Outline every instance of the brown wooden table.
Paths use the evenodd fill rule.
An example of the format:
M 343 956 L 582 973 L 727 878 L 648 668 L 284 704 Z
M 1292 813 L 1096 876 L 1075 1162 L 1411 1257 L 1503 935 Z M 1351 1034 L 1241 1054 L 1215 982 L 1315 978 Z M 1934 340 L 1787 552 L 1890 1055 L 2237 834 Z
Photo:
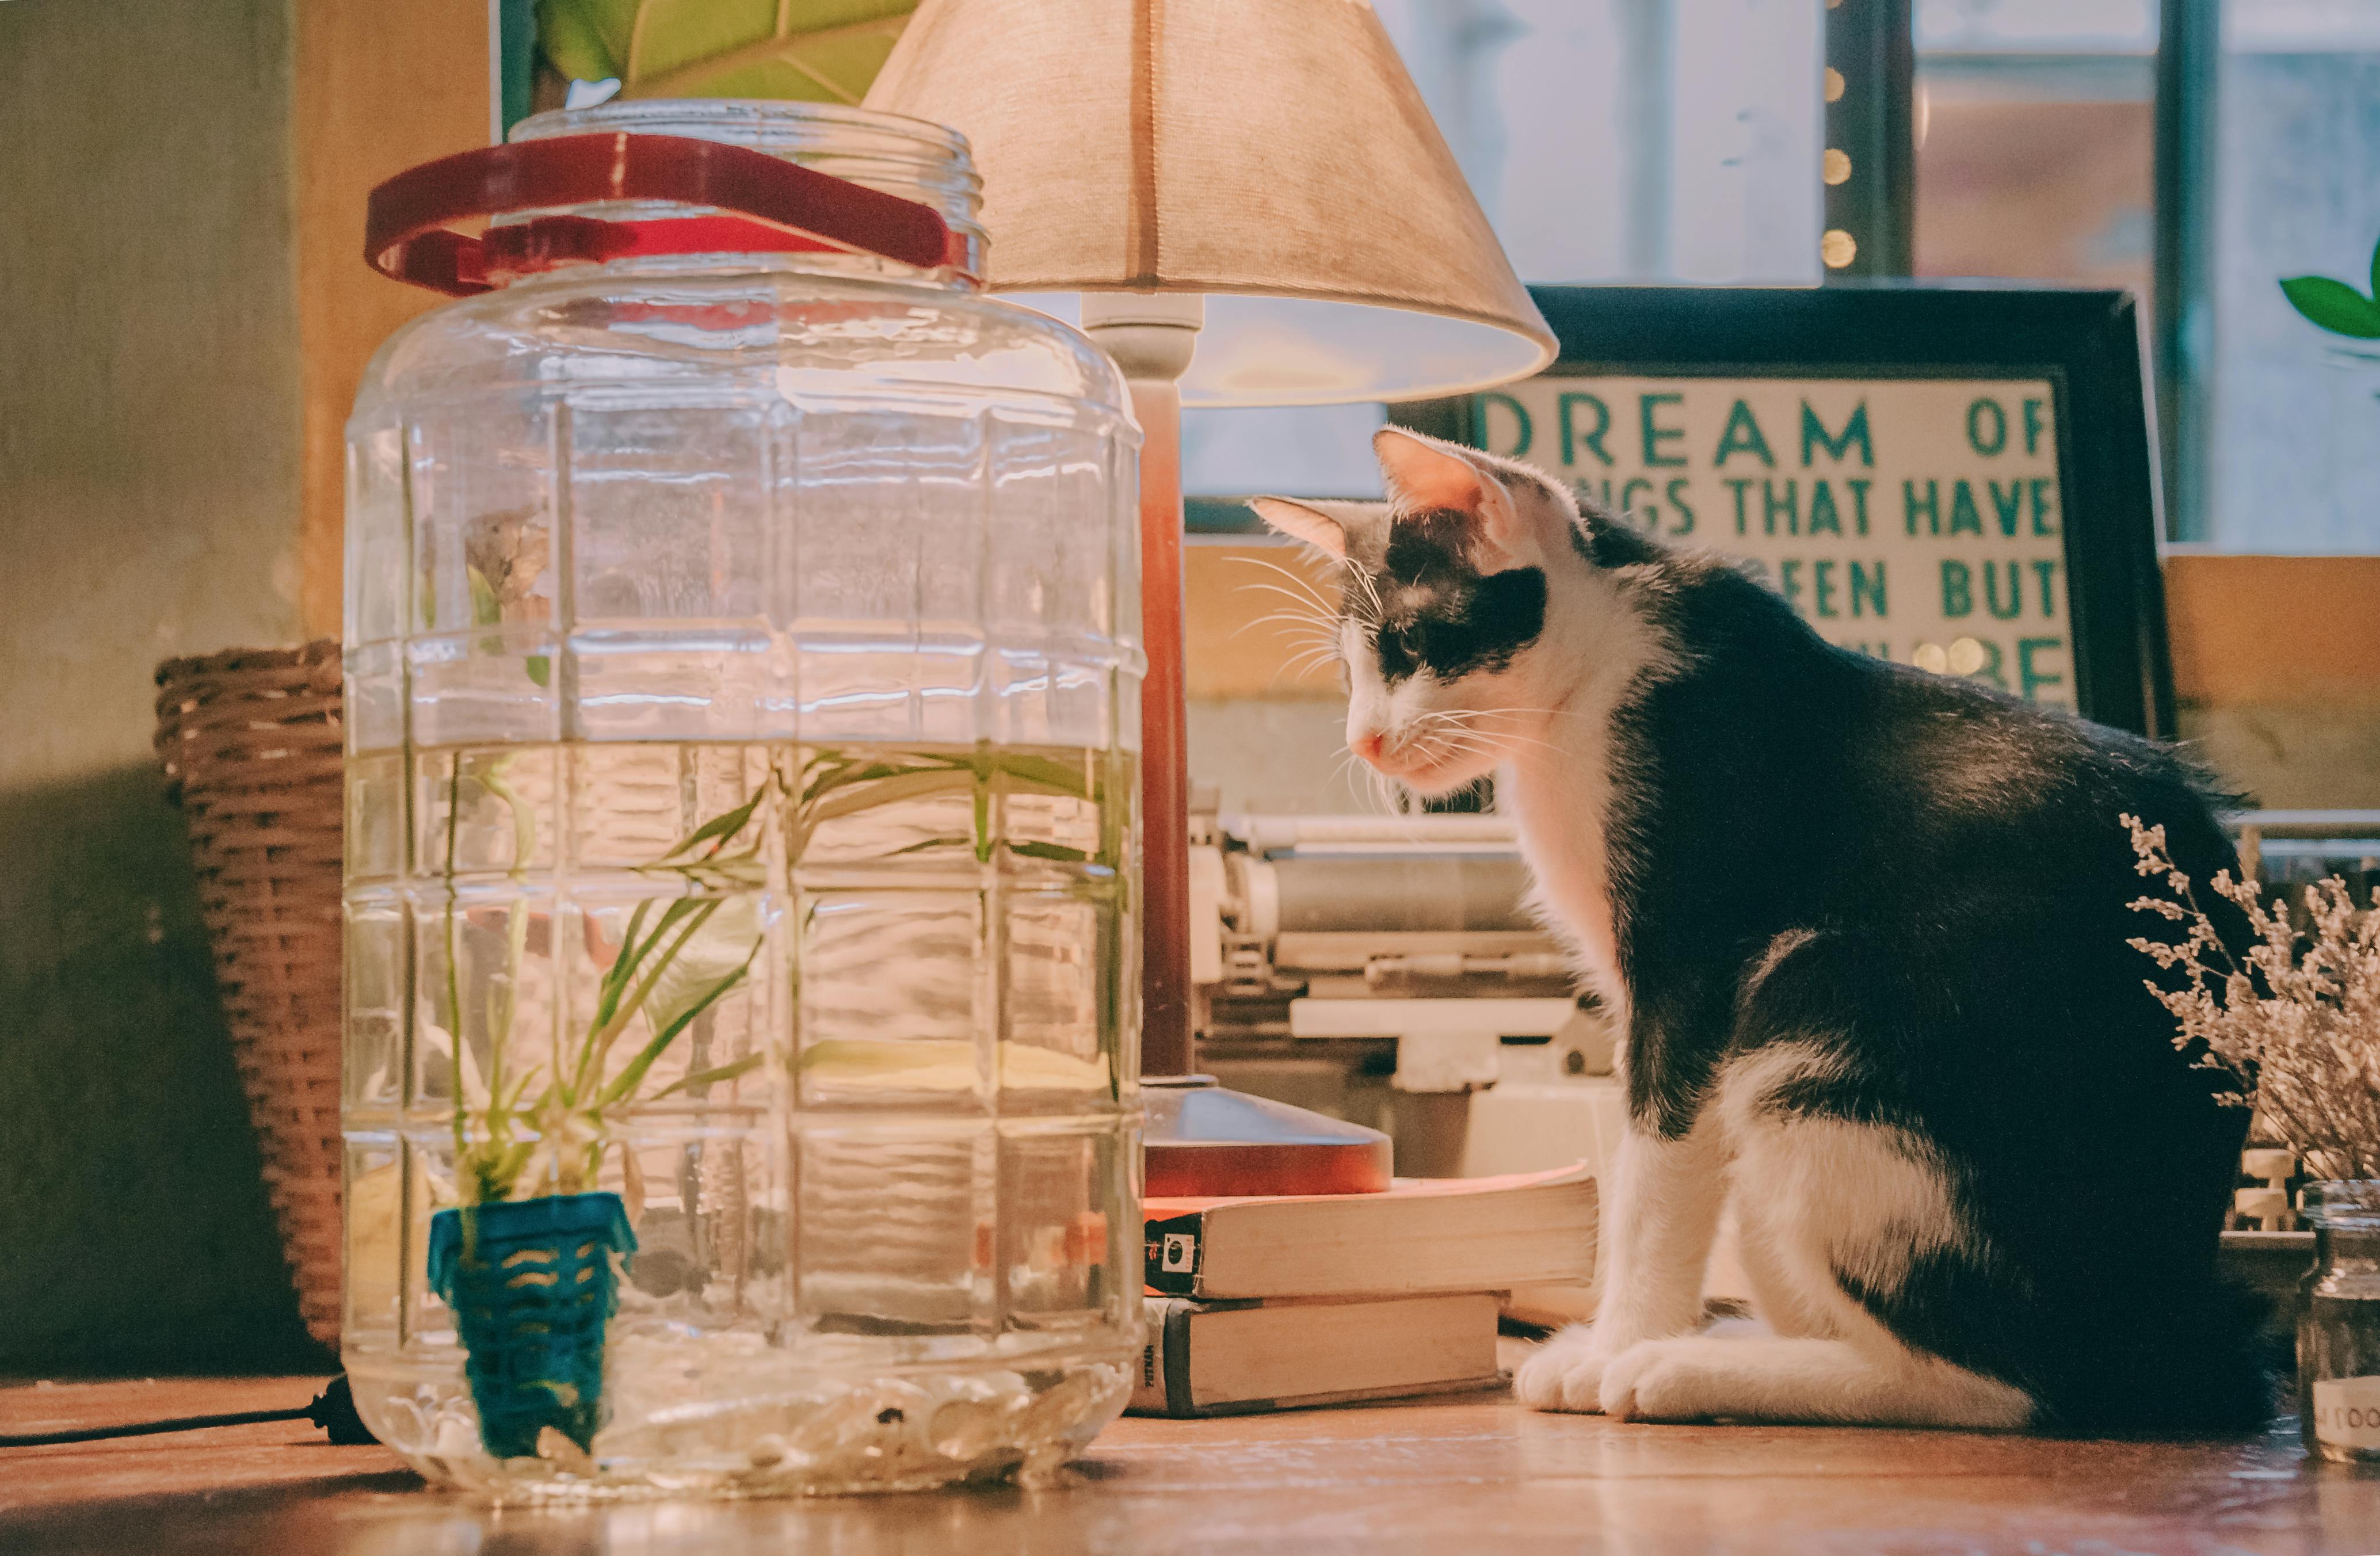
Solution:
M 0 1552 L 336 1552 L 362 1556 L 530 1556 L 587 1550 L 633 1556 L 806 1552 L 1066 1556 L 1075 1552 L 2022 1552 L 2028 1556 L 2178 1552 L 2351 1556 L 2380 1552 L 2380 1477 L 2304 1461 L 2289 1435 L 2212 1442 L 2062 1441 L 1951 1433 L 1644 1426 L 1526 1413 L 1500 1394 L 1201 1422 L 1124 1420 L 1104 1433 L 1062 1489 L 735 1504 L 642 1503 L 590 1510 L 492 1510 L 427 1489 L 384 1449 L 331 1447 L 305 1423 L 0 1453 Z M 0 1431 L 26 1432 L 123 1420 L 304 1404 L 319 1380 L 79 1383 L 0 1390 Z

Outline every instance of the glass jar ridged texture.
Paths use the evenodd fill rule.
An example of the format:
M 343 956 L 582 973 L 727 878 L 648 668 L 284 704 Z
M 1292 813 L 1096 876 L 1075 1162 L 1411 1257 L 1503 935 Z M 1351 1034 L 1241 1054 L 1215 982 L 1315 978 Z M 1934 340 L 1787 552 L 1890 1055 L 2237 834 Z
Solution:
M 1065 325 L 977 294 L 976 182 L 958 138 L 913 120 L 807 105 L 675 103 L 615 105 L 531 119 L 514 138 L 617 129 L 732 140 L 936 208 L 962 238 L 962 265 L 938 273 L 838 252 L 656 257 L 556 270 L 433 310 L 393 336 L 368 369 L 348 429 L 345 1360 L 368 1424 L 431 1477 L 514 1499 L 912 1487 L 1061 1463 L 1122 1409 L 1139 1342 L 1136 842 L 1139 648 L 1135 432 L 1113 365 Z M 601 1362 L 601 1425 L 583 1450 L 548 1428 L 536 1453 L 497 1456 L 483 1439 L 457 1321 L 428 1272 L 432 1218 L 463 1204 L 613 1193 L 630 1229 Z
M 2298 1339 L 2301 1427 L 2308 1453 L 2338 1463 L 2380 1461 L 2380 1182 L 2325 1181 L 2308 1184 L 2301 1193 L 2302 1206 L 2316 1233 L 2316 1260 L 2305 1281 Z

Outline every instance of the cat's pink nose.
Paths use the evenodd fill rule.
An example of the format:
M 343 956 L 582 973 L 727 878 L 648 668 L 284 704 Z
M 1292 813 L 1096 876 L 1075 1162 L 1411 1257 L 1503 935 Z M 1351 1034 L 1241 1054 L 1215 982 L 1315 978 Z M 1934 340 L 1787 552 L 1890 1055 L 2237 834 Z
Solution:
M 1378 759 L 1385 744 L 1383 733 L 1377 731 L 1366 731 L 1352 737 L 1349 742 L 1351 749 L 1360 758 L 1366 760 Z

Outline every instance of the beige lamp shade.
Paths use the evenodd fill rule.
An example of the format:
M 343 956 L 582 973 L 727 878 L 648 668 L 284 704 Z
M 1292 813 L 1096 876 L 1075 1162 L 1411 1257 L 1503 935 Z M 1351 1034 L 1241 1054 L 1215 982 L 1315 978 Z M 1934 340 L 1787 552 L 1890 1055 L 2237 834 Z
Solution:
M 1181 393 L 1190 406 L 1322 404 L 1458 394 L 1527 375 L 1553 359 L 1554 338 L 1514 274 L 1381 25 L 1365 0 L 924 0 L 868 95 L 867 106 L 950 124 L 968 136 L 983 180 L 990 287 L 1006 292 L 1157 291 L 1207 296 L 1206 326 Z

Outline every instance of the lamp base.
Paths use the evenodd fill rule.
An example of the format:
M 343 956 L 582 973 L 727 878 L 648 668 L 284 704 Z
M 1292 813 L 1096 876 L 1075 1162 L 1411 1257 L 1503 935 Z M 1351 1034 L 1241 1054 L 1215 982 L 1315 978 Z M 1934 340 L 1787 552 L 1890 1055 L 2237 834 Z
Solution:
M 1387 1191 L 1392 1181 L 1391 1146 L 1388 1135 L 1288 1104 L 1222 1088 L 1209 1075 L 1145 1076 L 1145 1193 L 1151 1197 L 1368 1194 Z

